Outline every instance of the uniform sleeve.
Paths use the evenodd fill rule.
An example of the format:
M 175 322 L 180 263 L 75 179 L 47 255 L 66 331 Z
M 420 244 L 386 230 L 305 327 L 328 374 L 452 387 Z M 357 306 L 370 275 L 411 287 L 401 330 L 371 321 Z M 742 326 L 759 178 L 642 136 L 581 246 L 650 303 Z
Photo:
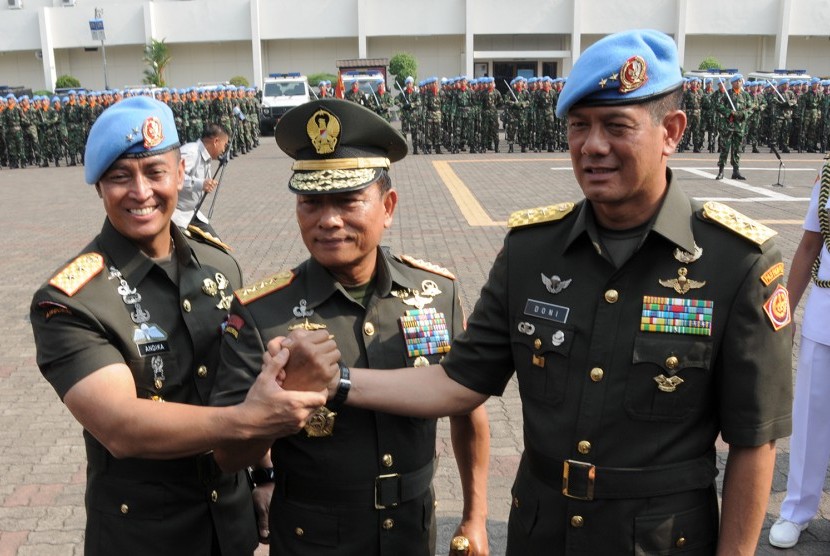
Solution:
M 451 350 L 442 363 L 446 373 L 452 379 L 466 387 L 486 395 L 501 395 L 514 370 L 508 326 L 507 295 L 508 288 L 507 241 L 496 259 L 464 332 L 453 341 Z
M 804 221 L 803 228 L 805 231 L 820 232 L 820 228 L 818 216 L 818 199 L 820 187 L 820 176 L 814 185 L 810 201 Z
M 66 394 L 77 382 L 96 371 L 110 364 L 125 363 L 124 357 L 114 344 L 106 329 L 90 310 L 74 299 L 52 292 L 47 287 L 35 293 L 30 310 L 30 316 L 36 348 L 37 363 L 43 375 L 56 391 L 62 401 Z
M 220 349 L 220 368 L 211 395 L 210 404 L 214 406 L 228 406 L 242 402 L 261 370 L 262 358 L 265 348 L 262 338 L 249 310 L 234 298 L 222 338 Z
M 746 276 L 730 309 L 717 366 L 722 436 L 726 442 L 737 446 L 754 447 L 791 434 L 792 382 L 792 332 L 790 323 L 776 331 L 764 306 L 773 298 L 785 302 L 788 313 L 790 303 L 783 297 L 772 298 L 782 279 L 780 277 L 766 287 L 761 279 L 763 273 L 781 261 L 780 251 L 773 247 L 761 255 Z M 784 309 L 782 302 L 778 308 Z

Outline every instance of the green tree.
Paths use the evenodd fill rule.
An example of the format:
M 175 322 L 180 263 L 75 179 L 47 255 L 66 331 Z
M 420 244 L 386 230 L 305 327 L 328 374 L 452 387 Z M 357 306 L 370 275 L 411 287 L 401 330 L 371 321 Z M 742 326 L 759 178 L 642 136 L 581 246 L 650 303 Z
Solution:
M 392 56 L 389 63 L 389 71 L 395 78 L 395 80 L 400 87 L 403 87 L 406 76 L 411 76 L 417 80 L 417 62 L 415 58 L 411 53 L 403 52 Z
M 716 70 L 722 69 L 722 66 L 718 59 L 710 56 L 703 59 L 699 65 L 698 69 L 703 70 L 718 69 Z
M 82 85 L 79 80 L 73 76 L 64 74 L 60 76 L 56 79 L 55 88 L 78 88 Z
M 166 44 L 164 39 L 160 40 L 152 39 L 151 43 L 145 46 L 143 60 L 148 65 L 148 69 L 144 70 L 144 76 L 143 83 L 159 87 L 167 86 L 164 77 L 164 73 L 171 59 L 169 48 Z
M 229 79 L 229 83 L 238 87 L 239 86 L 249 87 L 249 82 L 246 77 L 237 75 Z

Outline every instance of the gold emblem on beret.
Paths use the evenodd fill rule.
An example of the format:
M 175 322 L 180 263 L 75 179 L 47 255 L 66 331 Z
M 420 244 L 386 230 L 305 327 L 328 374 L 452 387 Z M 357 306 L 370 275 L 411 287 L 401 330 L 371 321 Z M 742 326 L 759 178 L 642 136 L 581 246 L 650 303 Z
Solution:
M 341 130 L 341 126 L 338 118 L 330 112 L 321 108 L 313 114 L 307 123 L 307 133 L 317 154 L 330 154 L 334 152 Z
M 145 149 L 150 149 L 160 144 L 164 139 L 162 124 L 158 117 L 152 116 L 143 121 L 142 134 L 144 138 L 144 145 Z
M 629 58 L 623 65 L 620 70 L 620 82 L 619 91 L 625 94 L 633 91 L 644 85 L 648 81 L 647 70 L 647 65 L 645 60 L 641 57 L 636 55 Z
M 326 406 L 320 406 L 309 418 L 304 428 L 309 437 L 323 437 L 332 436 L 335 420 L 337 413 L 330 411 Z

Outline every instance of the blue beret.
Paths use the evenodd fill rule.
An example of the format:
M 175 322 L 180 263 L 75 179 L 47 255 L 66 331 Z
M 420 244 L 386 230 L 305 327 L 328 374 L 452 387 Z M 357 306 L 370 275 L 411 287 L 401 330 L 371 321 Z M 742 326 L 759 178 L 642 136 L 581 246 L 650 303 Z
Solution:
M 65 103 L 69 102 L 69 98 L 68 96 L 64 96 L 63 98 L 62 96 L 62 102 Z
M 67 94 L 70 95 L 75 95 L 77 94 L 75 90 L 69 90 Z
M 51 103 L 61 102 L 58 96 L 53 96 L 51 99 Z
M 743 78 L 742 74 L 738 73 L 736 74 L 734 74 L 730 79 L 730 83 L 733 83 L 738 80 L 743 80 Z
M 90 130 L 85 152 L 85 177 L 88 184 L 96 184 L 108 168 L 118 159 L 124 157 L 144 157 L 163 153 L 178 147 L 180 143 L 176 130 L 173 113 L 166 104 L 148 97 L 136 96 L 116 103 L 102 112 Z
M 609 35 L 592 45 L 579 57 L 559 98 L 556 111 L 557 117 L 564 117 L 574 104 L 599 105 L 617 105 L 644 102 L 677 89 L 682 83 L 677 48 L 670 36 L 654 30 L 634 30 Z

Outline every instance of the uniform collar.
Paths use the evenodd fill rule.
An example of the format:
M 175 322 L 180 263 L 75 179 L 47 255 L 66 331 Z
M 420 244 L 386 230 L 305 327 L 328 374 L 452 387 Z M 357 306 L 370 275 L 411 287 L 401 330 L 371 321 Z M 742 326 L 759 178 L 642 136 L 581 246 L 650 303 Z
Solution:
M 153 260 L 145 255 L 135 244 L 116 230 L 108 219 L 106 219 L 99 237 L 99 245 L 107 255 L 108 263 L 115 266 L 130 284 L 137 284 L 143 279 L 155 264 Z M 176 226 L 171 224 L 171 230 L 177 259 L 182 266 L 186 266 L 192 262 L 199 264 L 186 239 Z
M 668 184 L 667 191 L 657 214 L 653 219 L 648 233 L 643 236 L 644 242 L 650 232 L 655 232 L 689 253 L 693 253 L 695 249 L 695 243 L 692 228 L 692 220 L 693 212 L 690 200 L 674 182 L 672 171 L 667 168 L 666 177 Z M 598 250 L 599 241 L 592 209 L 589 202 L 583 200 L 578 206 L 578 210 L 575 222 L 565 244 L 566 250 L 581 234 L 587 234 Z
M 333 276 L 329 271 L 313 258 L 309 258 L 301 267 L 301 272 L 306 274 L 305 287 L 305 298 L 309 307 L 313 308 L 323 303 L 338 291 L 346 295 L 345 289 Z M 386 247 L 378 247 L 377 252 L 377 262 L 375 280 L 375 295 L 379 297 L 387 297 L 395 285 L 409 289 L 413 289 L 420 286 L 414 283 L 412 279 L 404 275 L 391 261 L 391 256 Z
M 200 156 L 202 160 L 208 162 L 211 160 L 211 156 L 201 138 L 198 141 L 198 151 Z

